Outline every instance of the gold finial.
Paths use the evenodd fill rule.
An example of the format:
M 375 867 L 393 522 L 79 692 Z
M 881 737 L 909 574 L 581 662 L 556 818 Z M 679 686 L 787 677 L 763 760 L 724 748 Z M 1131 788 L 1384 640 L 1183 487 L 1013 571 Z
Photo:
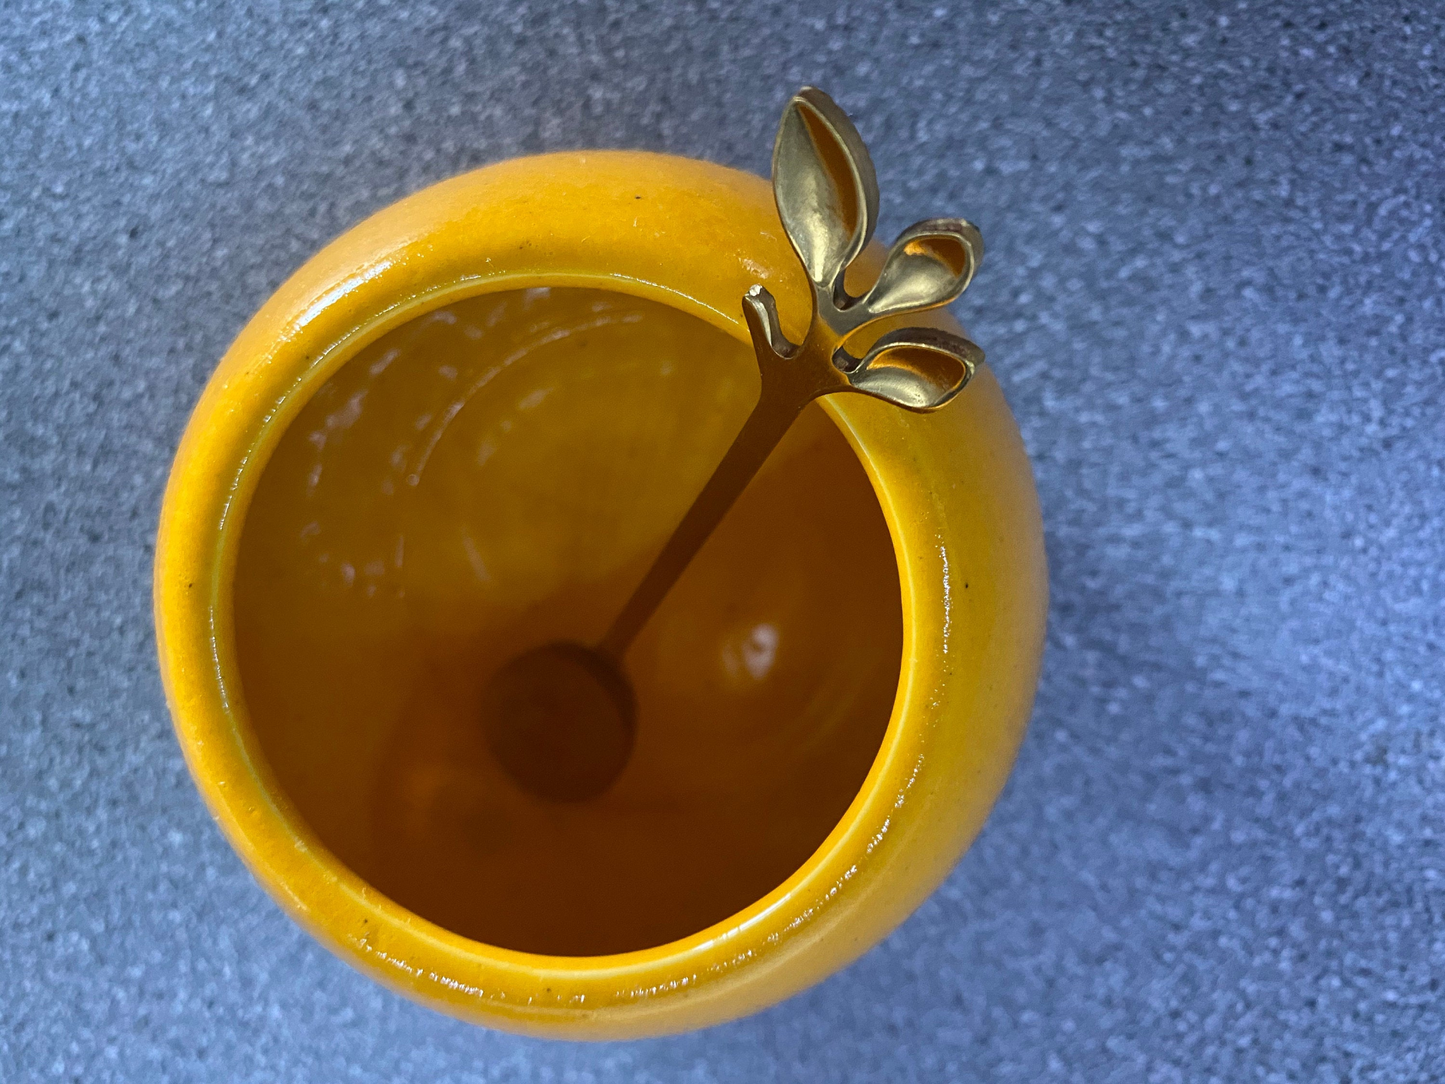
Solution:
M 805 366 L 817 371 L 788 374 L 787 383 L 800 391 L 810 386 L 814 397 L 836 391 L 860 391 L 915 411 L 937 410 L 965 386 L 984 356 L 976 343 L 936 328 L 909 328 L 888 332 L 861 358 L 848 353 L 846 341 L 872 323 L 942 306 L 957 298 L 970 282 L 983 255 L 983 241 L 976 227 L 962 218 L 927 219 L 904 229 L 889 251 L 874 285 L 860 297 L 850 296 L 845 285 L 846 271 L 873 237 L 879 202 L 876 174 L 866 147 L 847 115 L 823 91 L 807 86 L 789 101 L 778 130 L 772 161 L 773 188 L 781 222 L 812 286 L 813 310 L 804 342 L 792 345 L 781 332 L 773 297 L 758 285 L 744 297 L 744 309 L 766 385 L 770 369 Z

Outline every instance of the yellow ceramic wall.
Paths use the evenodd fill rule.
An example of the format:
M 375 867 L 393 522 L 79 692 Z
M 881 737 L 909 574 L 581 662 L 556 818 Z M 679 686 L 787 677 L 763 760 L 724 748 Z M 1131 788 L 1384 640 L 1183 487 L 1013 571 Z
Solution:
M 818 847 L 782 883 L 714 925 L 661 945 L 601 957 L 527 953 L 468 938 L 395 901 L 337 855 L 352 846 L 362 867 L 367 843 L 324 812 L 346 808 L 324 764 L 300 751 L 271 760 L 243 675 L 235 576 L 249 513 L 266 465 L 317 390 L 356 355 L 420 314 L 482 294 L 547 287 L 596 288 L 673 308 L 746 345 L 739 298 L 757 282 L 777 297 L 785 331 L 798 339 L 806 321 L 809 290 L 778 223 L 766 180 L 704 163 L 633 152 L 587 152 L 509 161 L 441 183 L 382 211 L 318 253 L 267 301 L 222 359 L 186 430 L 169 480 L 157 542 L 155 585 L 158 652 L 176 731 L 198 787 L 232 844 L 286 911 L 344 959 L 409 996 L 465 1019 L 540 1035 L 603 1039 L 670 1032 L 726 1020 L 784 998 L 853 960 L 902 921 L 944 878 L 980 828 L 1008 773 L 1030 711 L 1042 647 L 1046 589 L 1041 526 L 1029 468 L 1014 420 L 986 366 L 957 400 L 935 415 L 916 416 L 859 395 L 833 396 L 822 407 L 863 467 L 889 529 L 900 590 L 903 642 L 896 698 L 878 752 L 854 798 Z M 361 741 L 356 749 L 333 746 L 338 778 L 363 776 L 366 758 L 390 755 Z
M 866 475 L 841 434 L 816 405 L 804 414 L 628 654 L 639 710 L 637 742 L 627 771 L 601 799 L 565 806 L 531 797 L 501 771 L 483 742 L 476 703 L 483 680 L 516 653 L 546 642 L 598 638 L 727 446 L 759 391 L 751 350 L 704 322 L 658 303 L 609 292 L 564 288 L 482 294 L 419 317 L 371 344 L 320 388 L 282 436 L 248 510 L 235 583 L 237 643 L 246 702 L 263 751 L 288 796 L 331 852 L 393 900 L 455 932 L 504 948 L 567 955 L 617 953 L 659 945 L 716 924 L 772 891 L 820 845 L 857 792 L 879 747 L 896 692 L 902 640 L 901 600 L 889 533 Z

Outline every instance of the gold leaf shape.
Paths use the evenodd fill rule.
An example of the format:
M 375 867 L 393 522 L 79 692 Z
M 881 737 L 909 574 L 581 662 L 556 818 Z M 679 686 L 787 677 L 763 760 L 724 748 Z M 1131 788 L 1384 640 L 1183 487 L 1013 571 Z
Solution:
M 965 387 L 984 358 L 983 351 L 975 344 L 959 336 L 935 328 L 909 328 L 892 332 L 881 338 L 861 361 L 848 369 L 848 379 L 854 389 L 916 412 L 928 412 L 943 406 Z
M 826 291 L 838 292 L 844 270 L 871 238 L 876 222 L 879 198 L 875 171 L 864 142 L 845 113 L 822 91 L 807 86 L 791 99 L 785 110 L 775 142 L 772 171 L 775 197 L 783 226 L 811 281 Z
M 870 319 L 926 310 L 946 304 L 957 298 L 969 284 L 983 256 L 983 241 L 977 228 L 965 220 L 940 218 L 922 221 L 904 230 L 892 246 L 876 283 L 859 303 Z

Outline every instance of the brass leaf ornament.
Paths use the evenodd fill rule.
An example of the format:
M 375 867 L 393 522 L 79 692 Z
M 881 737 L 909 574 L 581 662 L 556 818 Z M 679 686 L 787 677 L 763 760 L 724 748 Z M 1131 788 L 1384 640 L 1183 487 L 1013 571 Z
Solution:
M 822 91 L 809 87 L 800 91 L 786 107 L 775 141 L 772 165 L 775 199 L 786 231 L 812 282 L 841 287 L 843 273 L 871 238 L 876 224 L 879 199 L 876 176 L 868 151 L 847 115 Z
M 981 234 L 973 224 L 960 218 L 929 218 L 905 229 L 889 250 L 875 284 L 859 298 L 848 294 L 845 273 L 873 236 L 879 204 L 876 174 L 866 147 L 848 116 L 821 90 L 807 86 L 789 101 L 778 129 L 772 161 L 773 187 L 780 220 L 813 288 L 813 310 L 805 342 L 794 346 L 781 333 L 772 296 L 758 286 L 743 301 L 760 366 L 765 370 L 786 358 L 796 365 L 813 365 L 823 357 L 843 380 L 817 373 L 816 395 L 853 389 L 916 411 L 936 410 L 963 389 L 984 357 L 980 347 L 960 336 L 931 328 L 892 333 L 860 359 L 846 350 L 845 341 L 877 320 L 900 317 L 945 305 L 956 299 L 971 282 L 984 253 Z

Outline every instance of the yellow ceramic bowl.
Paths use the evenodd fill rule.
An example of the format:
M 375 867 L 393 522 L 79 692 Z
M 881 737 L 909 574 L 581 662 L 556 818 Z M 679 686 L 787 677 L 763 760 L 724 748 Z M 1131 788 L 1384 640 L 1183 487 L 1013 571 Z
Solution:
M 300 924 L 361 971 L 430 1006 L 485 1025 L 558 1038 L 615 1038 L 678 1031 L 734 1018 L 791 995 L 854 959 L 903 920 L 944 877 L 979 830 L 1008 773 L 1029 714 L 1042 647 L 1046 583 L 1040 519 L 1026 454 L 998 386 L 986 368 L 953 405 L 923 417 L 856 395 L 811 406 L 636 643 L 626 661 L 639 697 L 637 749 L 616 787 L 594 802 L 555 806 L 522 793 L 489 760 L 473 711 L 480 681 L 511 654 L 558 637 L 585 640 L 600 633 L 721 453 L 758 391 L 739 299 L 754 282 L 769 287 L 795 337 L 807 318 L 808 290 L 762 179 L 700 162 L 610 151 L 514 160 L 441 183 L 375 215 L 317 254 L 263 306 L 224 358 L 187 427 L 167 489 L 157 547 L 155 601 L 161 667 L 178 736 L 206 803 L 255 875 Z

